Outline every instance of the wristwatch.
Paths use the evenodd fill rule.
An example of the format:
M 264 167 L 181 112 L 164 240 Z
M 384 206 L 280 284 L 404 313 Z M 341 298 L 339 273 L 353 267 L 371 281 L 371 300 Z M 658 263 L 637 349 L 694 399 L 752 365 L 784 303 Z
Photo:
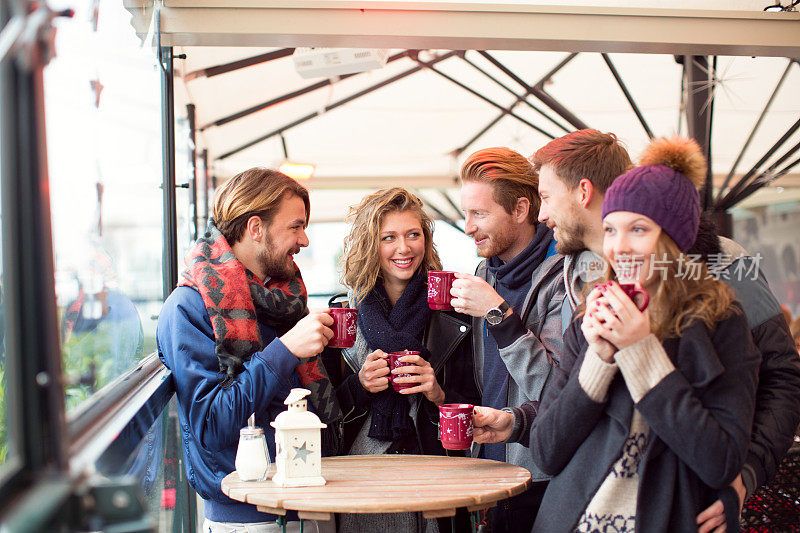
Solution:
M 485 320 L 491 325 L 497 325 L 501 323 L 504 317 L 510 306 L 505 300 L 498 306 L 490 309 L 486 312 L 485 316 Z

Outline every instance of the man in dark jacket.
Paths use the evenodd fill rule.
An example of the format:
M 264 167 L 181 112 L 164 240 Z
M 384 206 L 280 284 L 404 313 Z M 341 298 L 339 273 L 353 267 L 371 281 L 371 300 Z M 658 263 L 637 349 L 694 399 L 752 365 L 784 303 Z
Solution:
M 754 341 L 762 356 L 754 422 L 749 450 L 741 476 L 735 480 L 733 486 L 740 498 L 740 508 L 746 496 L 775 475 L 779 463 L 791 444 L 795 430 L 800 422 L 800 359 L 780 308 L 758 267 L 743 249 L 728 239 L 708 238 L 708 223 L 701 225 L 697 244 L 689 253 L 702 254 L 712 268 L 720 273 L 720 277 L 731 285 L 744 309 Z M 607 152 L 604 163 L 595 158 L 617 142 L 613 135 L 590 130 L 580 130 L 550 142 L 533 156 L 533 161 L 539 171 L 539 191 L 542 201 L 539 218 L 555 229 L 560 251 L 567 253 L 565 281 L 573 309 L 578 302 L 583 285 L 598 269 L 592 266 L 601 261 L 603 236 L 600 212 L 605 190 L 630 163 L 616 150 Z M 538 404 L 527 403 L 513 409 L 513 413 L 477 409 L 475 439 L 479 442 L 519 442 L 527 445 Z M 723 505 L 718 501 L 697 516 L 700 532 L 710 531 L 724 523 Z M 562 366 L 559 376 L 564 377 L 571 370 Z
M 308 375 L 317 375 L 316 359 L 308 359 L 320 353 L 332 336 L 332 317 L 322 312 L 307 314 L 305 286 L 292 257 L 309 243 L 305 233 L 309 212 L 308 190 L 280 172 L 256 168 L 236 175 L 219 190 L 214 203 L 213 220 L 190 254 L 182 281 L 163 305 L 157 328 L 157 341 L 160 358 L 171 371 L 177 395 L 187 479 L 204 501 L 204 532 L 226 532 L 246 524 L 253 531 L 279 531 L 275 516 L 258 512 L 255 506 L 231 500 L 221 492 L 221 479 L 233 471 L 240 430 L 254 414 L 256 425 L 264 428 L 271 455 L 275 456 L 273 431 L 269 423 L 284 407 L 283 402 L 292 386 L 304 385 L 320 393 L 325 384 L 309 380 Z
M 538 175 L 538 191 L 541 201 L 537 219 L 554 231 L 557 252 L 564 254 L 563 276 L 565 295 L 561 309 L 561 322 L 563 332 L 568 328 L 573 311 L 581 301 L 581 293 L 586 283 L 604 273 L 605 263 L 602 257 L 603 236 L 601 218 L 602 201 L 606 190 L 617 176 L 629 169 L 631 162 L 627 152 L 613 134 L 602 133 L 596 130 L 581 130 L 552 141 L 538 151 L 532 159 Z M 474 419 L 476 442 L 516 442 L 527 446 L 531 426 L 538 410 L 538 403 L 526 402 L 504 412 L 477 406 Z
M 466 233 L 474 239 L 479 255 L 487 259 L 479 265 L 476 275 L 458 274 L 451 291 L 454 310 L 473 316 L 472 336 L 476 376 L 481 389 L 481 404 L 499 409 L 529 401 L 538 402 L 547 386 L 562 349 L 561 304 L 564 298 L 564 288 L 561 279 L 563 258 L 556 253 L 552 232 L 547 226 L 536 222 L 539 206 L 535 175 L 532 165 L 522 155 L 507 148 L 488 148 L 469 155 L 461 170 L 461 200 L 466 222 Z M 500 502 L 492 509 L 489 521 L 492 532 L 529 532 L 549 478 L 536 468 L 527 449 L 516 443 L 485 445 L 481 451 L 483 457 L 507 462 L 530 469 L 534 483 L 530 489 L 521 495 Z
M 697 239 L 689 254 L 700 257 L 708 264 L 711 271 L 731 286 L 743 307 L 753 339 L 762 356 L 753 425 L 748 451 L 741 474 L 732 485 L 738 494 L 740 509 L 744 501 L 757 489 L 775 476 L 779 464 L 792 443 L 794 433 L 800 422 L 800 359 L 780 305 L 772 293 L 756 259 L 732 240 L 718 236 L 716 226 L 710 218 L 702 217 Z M 699 532 L 715 531 L 725 520 L 722 502 L 717 501 L 698 516 Z

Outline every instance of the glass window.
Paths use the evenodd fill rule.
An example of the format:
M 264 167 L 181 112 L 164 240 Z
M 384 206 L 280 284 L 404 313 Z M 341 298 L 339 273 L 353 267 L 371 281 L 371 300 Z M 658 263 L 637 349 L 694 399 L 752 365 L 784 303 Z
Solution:
M 15 453 L 13 425 L 9 419 L 11 412 L 9 399 L 10 395 L 9 386 L 10 379 L 6 351 L 6 309 L 4 301 L 4 294 L 3 249 L 6 221 L 4 215 L 0 212 L 0 266 L 0 472 L 7 472 L 4 466 L 8 464 Z M 13 80 L 8 76 L 10 65 L 9 59 L 0 66 L 0 122 L 3 137 L 12 133 L 7 128 L 15 126 L 4 124 L 12 116 L 4 106 L 12 106 L 16 103 L 11 100 Z M 11 15 L 9 4 L 5 3 L 0 6 L 0 28 L 4 27 Z M 0 142 L 0 160 L 8 154 L 2 153 L 9 144 L 8 139 L 2 138 Z M 2 205 L 2 198 L 0 198 L 0 205 Z
M 56 47 L 57 55 L 45 69 L 46 122 L 56 276 L 56 285 L 68 411 L 135 364 L 143 355 L 154 352 L 156 318 L 161 305 L 162 199 L 160 80 L 155 50 L 137 36 L 121 2 L 70 1 L 68 6 L 76 12 L 73 19 L 57 21 Z
M 5 347 L 6 317 L 3 299 L 3 276 L 2 255 L 0 252 L 0 468 L 5 464 L 10 456 L 14 453 L 13 444 L 13 440 L 11 437 L 11 426 L 8 419 L 9 414 L 8 405 L 8 382 L 7 361 Z M 0 243 L 2 243 L 3 230 L 0 226 Z

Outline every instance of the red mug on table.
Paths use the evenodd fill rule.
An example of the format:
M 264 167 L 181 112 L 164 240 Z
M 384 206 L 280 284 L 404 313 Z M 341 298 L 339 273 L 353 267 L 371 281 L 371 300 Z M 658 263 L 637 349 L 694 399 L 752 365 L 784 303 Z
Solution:
M 452 297 L 450 292 L 455 276 L 455 272 L 445 271 L 428 271 L 428 284 L 427 301 L 430 308 L 436 310 L 452 310 L 451 301 Z
M 465 404 L 444 404 L 439 406 L 439 428 L 440 438 L 443 448 L 451 450 L 461 450 L 470 448 L 473 438 L 473 429 L 472 412 L 474 408 L 473 404 Z
M 356 338 L 357 316 L 357 310 L 350 308 L 331 308 L 329 312 L 334 321 L 331 328 L 335 334 L 328 343 L 328 347 L 339 348 L 348 348 L 353 346 Z
M 390 372 L 395 369 L 405 366 L 417 366 L 413 363 L 403 362 L 399 358 L 410 355 L 420 355 L 419 351 L 402 350 L 404 351 L 401 351 L 389 353 L 387 357 L 389 365 Z M 418 385 L 418 383 L 402 383 L 395 382 L 396 378 L 412 376 L 411 374 L 403 373 L 399 373 L 397 374 L 391 374 L 390 380 L 394 390 L 398 392 L 405 389 L 413 387 Z
M 634 303 L 640 311 L 644 311 L 647 307 L 649 303 L 649 295 L 647 291 L 638 283 L 620 283 L 619 286 L 628 296 Z

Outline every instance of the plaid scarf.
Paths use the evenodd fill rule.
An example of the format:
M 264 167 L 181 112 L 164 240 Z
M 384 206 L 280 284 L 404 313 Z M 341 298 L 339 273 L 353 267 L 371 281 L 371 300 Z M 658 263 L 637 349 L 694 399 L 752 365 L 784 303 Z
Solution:
M 206 232 L 197 242 L 186 258 L 187 268 L 179 285 L 193 287 L 201 294 L 212 324 L 216 342 L 216 351 L 223 389 L 230 387 L 244 368 L 243 363 L 250 360 L 253 354 L 265 348 L 258 324 L 261 322 L 276 329 L 279 335 L 286 332 L 308 313 L 306 305 L 307 293 L 299 270 L 296 265 L 294 277 L 287 281 L 271 280 L 266 286 L 236 258 L 226 239 L 210 220 Z M 315 411 L 325 423 L 337 425 L 341 418 L 341 412 L 332 386 L 323 365 L 316 356 L 305 360 L 296 369 L 301 384 L 312 392 L 310 399 Z

